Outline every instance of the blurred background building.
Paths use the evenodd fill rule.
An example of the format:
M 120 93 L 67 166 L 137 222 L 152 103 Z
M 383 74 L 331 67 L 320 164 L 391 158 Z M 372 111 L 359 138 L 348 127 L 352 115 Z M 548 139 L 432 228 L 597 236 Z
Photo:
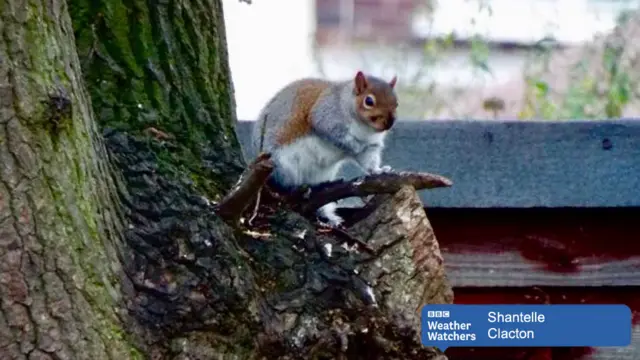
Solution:
M 581 49 L 597 41 L 598 36 L 611 34 L 623 13 L 638 6 L 638 0 L 375 0 L 284 0 L 274 1 L 256 0 L 250 5 L 234 0 L 224 0 L 231 66 L 234 79 L 239 119 L 254 120 L 261 107 L 275 91 L 290 81 L 303 76 L 320 76 L 332 79 L 347 79 L 360 69 L 385 77 L 398 74 L 402 93 L 401 112 L 404 118 L 520 118 L 541 116 L 537 104 L 528 116 L 524 113 L 528 84 L 524 75 L 525 70 L 541 63 L 544 54 L 553 48 L 552 66 L 547 65 L 535 87 L 560 91 L 558 101 L 566 94 L 569 68 L 582 60 L 584 53 Z M 562 68 L 562 74 L 553 73 L 553 68 Z M 572 115 L 558 111 L 557 117 Z

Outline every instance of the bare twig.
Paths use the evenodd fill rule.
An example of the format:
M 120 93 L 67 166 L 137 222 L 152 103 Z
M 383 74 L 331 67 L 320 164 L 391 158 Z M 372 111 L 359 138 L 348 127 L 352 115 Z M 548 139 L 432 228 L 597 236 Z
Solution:
M 216 213 L 221 217 L 231 224 L 236 225 L 244 211 L 261 189 L 267 180 L 273 170 L 274 166 L 270 158 L 270 154 L 265 153 L 261 153 L 249 166 L 241 176 L 236 185 L 217 206 Z
M 257 194 L 253 211 L 252 210 L 252 214 L 250 217 L 247 222 L 248 225 L 251 226 L 254 219 L 257 217 L 259 208 L 261 195 L 262 191 L 262 187 L 258 190 Z
M 443 187 L 448 187 L 452 185 L 452 181 L 442 176 L 427 173 L 407 172 L 387 172 L 379 174 L 366 176 L 347 181 L 342 180 L 321 184 L 310 188 L 302 189 L 294 192 L 290 197 L 290 202 L 295 209 L 302 213 L 307 215 L 312 214 L 318 209 L 326 204 L 350 197 L 361 197 L 376 194 L 391 194 L 396 192 L 406 185 L 411 185 L 417 190 L 436 188 Z

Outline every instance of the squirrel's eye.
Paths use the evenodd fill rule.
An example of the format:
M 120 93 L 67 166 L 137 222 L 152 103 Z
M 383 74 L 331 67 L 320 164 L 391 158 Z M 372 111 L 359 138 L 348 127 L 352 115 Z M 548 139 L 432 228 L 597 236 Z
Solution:
M 364 100 L 364 103 L 365 107 L 370 108 L 374 106 L 375 104 L 375 98 L 371 95 L 367 95 Z

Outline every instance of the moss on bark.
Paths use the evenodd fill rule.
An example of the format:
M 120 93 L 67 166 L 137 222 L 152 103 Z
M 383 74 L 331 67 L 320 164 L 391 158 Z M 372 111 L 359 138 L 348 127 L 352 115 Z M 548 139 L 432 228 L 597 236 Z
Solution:
M 139 357 L 139 353 L 126 338 L 119 312 L 122 300 L 119 287 L 122 273 L 119 260 L 121 223 L 115 187 L 106 160 L 106 150 L 94 122 L 90 102 L 82 81 L 70 20 L 64 0 L 28 1 L 7 0 L 0 3 L 0 162 L 0 291 L 3 299 L 0 308 L 0 359 L 46 358 L 69 359 L 126 359 Z
M 119 0 L 70 0 L 70 10 L 83 71 L 100 125 L 136 134 L 152 127 L 176 138 L 168 144 L 153 143 L 161 160 L 161 170 L 188 179 L 198 189 L 214 199 L 230 187 L 245 166 L 235 132 L 235 106 L 227 55 L 222 5 L 220 0 L 123 1 Z

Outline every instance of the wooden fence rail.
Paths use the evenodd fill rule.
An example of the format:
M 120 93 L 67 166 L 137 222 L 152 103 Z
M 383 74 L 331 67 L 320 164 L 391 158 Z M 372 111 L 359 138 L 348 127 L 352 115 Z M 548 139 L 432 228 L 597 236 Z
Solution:
M 564 207 L 640 207 L 640 120 L 627 119 L 614 121 L 519 122 L 473 121 L 399 121 L 390 134 L 384 156 L 384 162 L 398 169 L 434 172 L 452 179 L 455 185 L 451 188 L 422 191 L 422 200 L 431 208 L 497 208 Z M 251 121 L 239 121 L 237 131 L 245 151 L 249 152 L 249 137 Z M 360 174 L 355 166 L 345 166 L 344 175 L 349 177 Z

